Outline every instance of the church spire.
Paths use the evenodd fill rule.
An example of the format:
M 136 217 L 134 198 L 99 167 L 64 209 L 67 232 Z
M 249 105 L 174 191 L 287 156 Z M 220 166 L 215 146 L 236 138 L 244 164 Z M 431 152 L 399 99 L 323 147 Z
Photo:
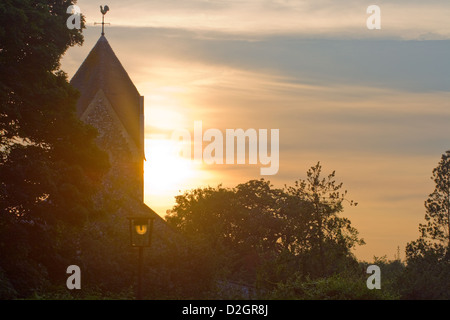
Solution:
M 102 14 L 102 22 L 100 23 L 96 23 L 95 21 L 94 25 L 101 24 L 102 26 L 102 31 L 101 35 L 104 36 L 105 32 L 104 34 L 104 25 L 107 24 L 109 25 L 111 23 L 106 23 L 104 22 L 104 18 L 105 14 L 109 11 L 109 9 L 108 5 L 103 6 L 105 7 L 101 6 L 100 5 L 100 10 Z
M 102 90 L 129 135 L 134 142 L 136 147 L 143 150 L 143 135 L 141 119 L 143 112 L 143 98 L 140 94 L 126 71 L 112 49 L 106 37 L 101 36 L 80 67 L 71 80 L 71 84 L 81 93 L 77 103 L 77 113 L 81 118 L 87 110 L 92 100 L 100 89 Z
M 112 49 L 106 37 L 102 35 L 79 68 L 70 82 L 80 93 L 77 103 L 77 114 L 81 120 L 95 127 L 99 131 L 98 140 L 99 147 L 109 153 L 113 180 L 106 180 L 105 185 L 114 185 L 115 177 L 122 176 L 125 182 L 119 189 L 125 194 L 143 200 L 143 192 L 144 188 L 143 179 L 144 143 L 144 97 L 140 95 L 129 76 Z

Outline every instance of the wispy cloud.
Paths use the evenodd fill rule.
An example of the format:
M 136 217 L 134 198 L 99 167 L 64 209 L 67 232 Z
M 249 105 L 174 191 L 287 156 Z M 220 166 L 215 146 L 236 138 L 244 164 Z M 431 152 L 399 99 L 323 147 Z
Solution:
M 294 33 L 317 37 L 322 36 L 331 37 L 360 38 L 399 37 L 407 39 L 449 39 L 450 31 L 446 23 L 450 12 L 450 5 L 447 1 L 435 0 L 425 2 L 419 1 L 400 0 L 396 2 L 381 0 L 376 3 L 382 8 L 382 30 L 377 32 L 369 32 L 366 27 L 366 20 L 369 16 L 366 11 L 371 2 L 352 0 L 341 1 L 321 0 L 314 1 L 298 0 L 183 0 L 151 1 L 143 0 L 125 1 L 112 0 L 108 2 L 111 9 L 106 18 L 117 26 L 181 28 L 200 30 L 212 30 L 225 32 L 258 34 L 271 33 Z M 79 5 L 87 18 L 88 25 L 98 20 L 100 16 L 98 6 L 90 1 L 80 0 Z
M 431 190 L 430 175 L 442 152 L 448 149 L 450 133 L 450 40 L 430 41 L 449 38 L 448 18 L 450 9 L 449 1 L 381 1 L 383 27 L 380 33 L 370 32 L 365 28 L 365 8 L 372 3 L 357 1 L 218 1 L 202 1 L 170 0 L 166 1 L 109 1 L 110 11 L 106 17 L 113 25 L 106 31 L 108 40 L 141 94 L 145 96 L 147 137 L 167 137 L 174 128 L 192 129 L 194 120 L 202 120 L 204 128 L 273 128 L 280 129 L 280 172 L 269 179 L 279 186 L 303 177 L 306 170 L 318 160 L 322 161 L 327 171 L 334 170 L 360 205 L 346 212 L 369 244 L 361 251 L 367 257 L 389 253 L 386 248 L 403 244 L 416 236 L 416 228 L 423 215 L 423 200 Z M 224 183 L 229 187 L 259 176 L 259 166 L 223 166 L 206 166 L 200 178 L 194 181 L 200 185 Z M 99 28 L 88 24 L 85 46 L 70 49 L 63 61 L 63 69 L 72 76 L 99 37 Z M 78 2 L 89 23 L 101 19 L 97 6 L 82 0 Z M 170 207 L 175 196 L 154 194 L 152 199 L 161 209 Z M 178 186 L 181 191 L 192 183 Z

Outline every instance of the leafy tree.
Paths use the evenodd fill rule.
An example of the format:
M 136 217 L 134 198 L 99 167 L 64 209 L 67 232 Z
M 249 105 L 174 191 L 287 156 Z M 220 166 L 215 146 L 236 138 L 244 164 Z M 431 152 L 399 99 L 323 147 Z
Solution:
M 450 262 L 447 260 L 443 260 L 441 255 L 432 251 L 428 251 L 419 256 L 410 257 L 407 261 L 406 267 L 404 271 L 399 277 L 397 281 L 396 286 L 401 295 L 401 299 L 421 299 L 419 300 L 430 299 L 435 300 L 439 299 L 450 300 Z
M 261 288 L 270 288 L 289 277 L 296 271 L 316 277 L 329 275 L 350 268 L 358 268 L 357 263 L 350 250 L 356 245 L 363 243 L 348 219 L 337 216 L 342 211 L 345 194 L 340 193 L 341 184 L 334 183 L 334 172 L 323 180 L 320 176 L 322 167 L 318 164 L 307 172 L 307 180 L 296 182 L 295 186 L 282 189 L 273 188 L 268 180 L 251 180 L 232 188 L 201 188 L 185 192 L 176 198 L 177 203 L 166 218 L 167 222 L 204 249 L 205 253 L 209 254 L 212 267 L 216 269 L 218 278 L 224 278 L 256 285 Z
M 425 217 L 425 223 L 419 225 L 420 237 L 416 240 L 408 243 L 406 248 L 407 266 L 405 272 L 399 280 L 399 285 L 402 289 L 402 294 L 404 298 L 411 299 L 450 299 L 450 237 L 449 233 L 450 227 L 450 150 L 445 153 L 447 154 L 443 154 L 437 167 L 433 169 L 433 173 L 432 178 L 435 183 L 435 189 L 429 196 L 425 203 L 426 212 Z
M 290 207 L 287 212 L 290 235 L 294 235 L 293 241 L 289 241 L 291 250 L 295 253 L 302 253 L 309 258 L 309 272 L 323 276 L 334 272 L 332 266 L 337 266 L 337 261 L 348 258 L 351 254 L 351 249 L 358 245 L 363 245 L 364 241 L 358 238 L 358 231 L 351 224 L 350 220 L 339 215 L 343 210 L 343 202 L 347 201 L 352 205 L 358 205 L 352 200 L 346 199 L 347 191 L 341 191 L 343 184 L 335 182 L 335 171 L 325 177 L 321 178 L 322 166 L 318 163 L 307 171 L 307 179 L 294 182 L 294 186 L 286 187 L 286 192 L 288 196 L 288 203 Z
M 60 58 L 70 46 L 82 43 L 83 39 L 80 30 L 66 28 L 67 9 L 71 1 L 15 1 L 1 2 L 0 9 L 2 18 L 0 28 L 0 71 L 2 75 L 0 82 L 0 131 L 1 135 L 0 180 L 1 209 L 16 216 L 42 218 L 48 222 L 56 217 L 81 222 L 90 204 L 88 200 L 100 178 L 107 168 L 107 157 L 95 144 L 96 130 L 82 123 L 74 113 L 78 94 L 68 83 L 66 74 L 59 69 Z M 58 215 L 54 214 L 56 208 Z
M 25 296 L 38 287 L 45 286 L 52 277 L 64 275 L 67 260 L 77 249 L 77 243 L 64 237 L 63 231 L 72 226 L 78 226 L 97 213 L 93 208 L 91 198 L 100 185 L 101 178 L 108 168 L 108 160 L 106 154 L 99 150 L 95 144 L 96 130 L 84 124 L 77 118 L 75 111 L 78 94 L 68 83 L 66 74 L 60 70 L 60 58 L 68 48 L 84 41 L 80 30 L 66 28 L 67 10 L 72 1 L 56 0 L 8 0 L 0 3 L 0 81 L 0 277 L 7 277 L 11 288 L 20 296 Z
M 412 258 L 426 255 L 427 251 L 432 251 L 442 257 L 447 256 L 448 259 L 450 244 L 450 150 L 445 153 L 447 154 L 443 154 L 437 167 L 433 169 L 433 173 L 432 178 L 435 184 L 435 189 L 429 196 L 425 203 L 426 212 L 425 217 L 426 223 L 419 225 L 420 238 L 408 244 L 407 249 L 407 257 Z
M 63 72 L 58 72 L 60 58 L 69 47 L 77 44 L 81 44 L 83 40 L 80 30 L 75 29 L 71 30 L 67 29 L 66 24 L 67 15 L 66 10 L 71 1 L 46 1 L 12 0 L 0 3 L 1 22 L 0 29 L 0 68 L 2 76 L 0 84 L 0 98 L 1 106 L 0 129 L 2 133 L 1 146 L 8 146 L 14 138 L 25 138 L 36 144 L 48 142 L 50 131 L 56 126 L 55 117 L 58 112 L 70 110 L 67 105 L 73 97 L 74 91 L 70 92 L 68 87 L 64 88 L 65 81 Z M 52 138 L 57 139 L 58 135 Z
M 281 223 L 275 216 L 280 209 L 276 204 L 281 191 L 270 187 L 270 182 L 262 180 L 252 180 L 233 189 L 228 189 L 223 187 L 198 189 L 192 190 L 176 198 L 177 203 L 170 213 L 166 218 L 169 224 L 174 226 L 198 246 L 203 247 L 205 252 L 210 254 L 212 263 L 223 275 L 233 274 L 234 280 L 244 280 L 252 282 L 261 257 L 277 251 L 280 245 L 277 241 L 281 233 Z

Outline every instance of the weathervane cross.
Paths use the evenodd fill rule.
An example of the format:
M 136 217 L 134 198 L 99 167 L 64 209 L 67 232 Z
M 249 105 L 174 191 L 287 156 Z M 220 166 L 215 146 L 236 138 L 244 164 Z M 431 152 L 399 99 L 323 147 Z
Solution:
M 104 36 L 104 26 L 105 24 L 110 25 L 110 23 L 106 23 L 104 22 L 104 18 L 105 14 L 109 11 L 109 9 L 108 5 L 105 5 L 103 9 L 103 6 L 100 6 L 100 10 L 102 14 L 102 22 L 100 23 L 94 22 L 94 26 L 95 25 L 101 24 L 102 26 L 102 31 L 101 35 Z

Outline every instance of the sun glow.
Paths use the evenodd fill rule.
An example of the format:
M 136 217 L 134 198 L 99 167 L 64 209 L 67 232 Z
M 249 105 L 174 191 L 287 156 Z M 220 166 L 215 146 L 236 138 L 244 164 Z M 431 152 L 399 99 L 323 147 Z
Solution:
M 178 151 L 177 143 L 169 138 L 154 135 L 145 140 L 146 160 L 144 164 L 145 193 L 145 202 L 150 205 L 161 215 L 162 215 L 175 204 L 175 196 L 187 190 L 197 188 L 205 184 L 210 174 L 199 164 L 190 159 L 183 157 Z
M 144 167 L 146 192 L 155 195 L 164 195 L 170 192 L 177 191 L 185 186 L 187 181 L 194 179 L 198 176 L 193 162 L 189 159 L 184 158 L 180 155 L 176 153 L 176 143 L 169 139 L 155 138 L 155 139 L 146 139 L 146 161 Z

